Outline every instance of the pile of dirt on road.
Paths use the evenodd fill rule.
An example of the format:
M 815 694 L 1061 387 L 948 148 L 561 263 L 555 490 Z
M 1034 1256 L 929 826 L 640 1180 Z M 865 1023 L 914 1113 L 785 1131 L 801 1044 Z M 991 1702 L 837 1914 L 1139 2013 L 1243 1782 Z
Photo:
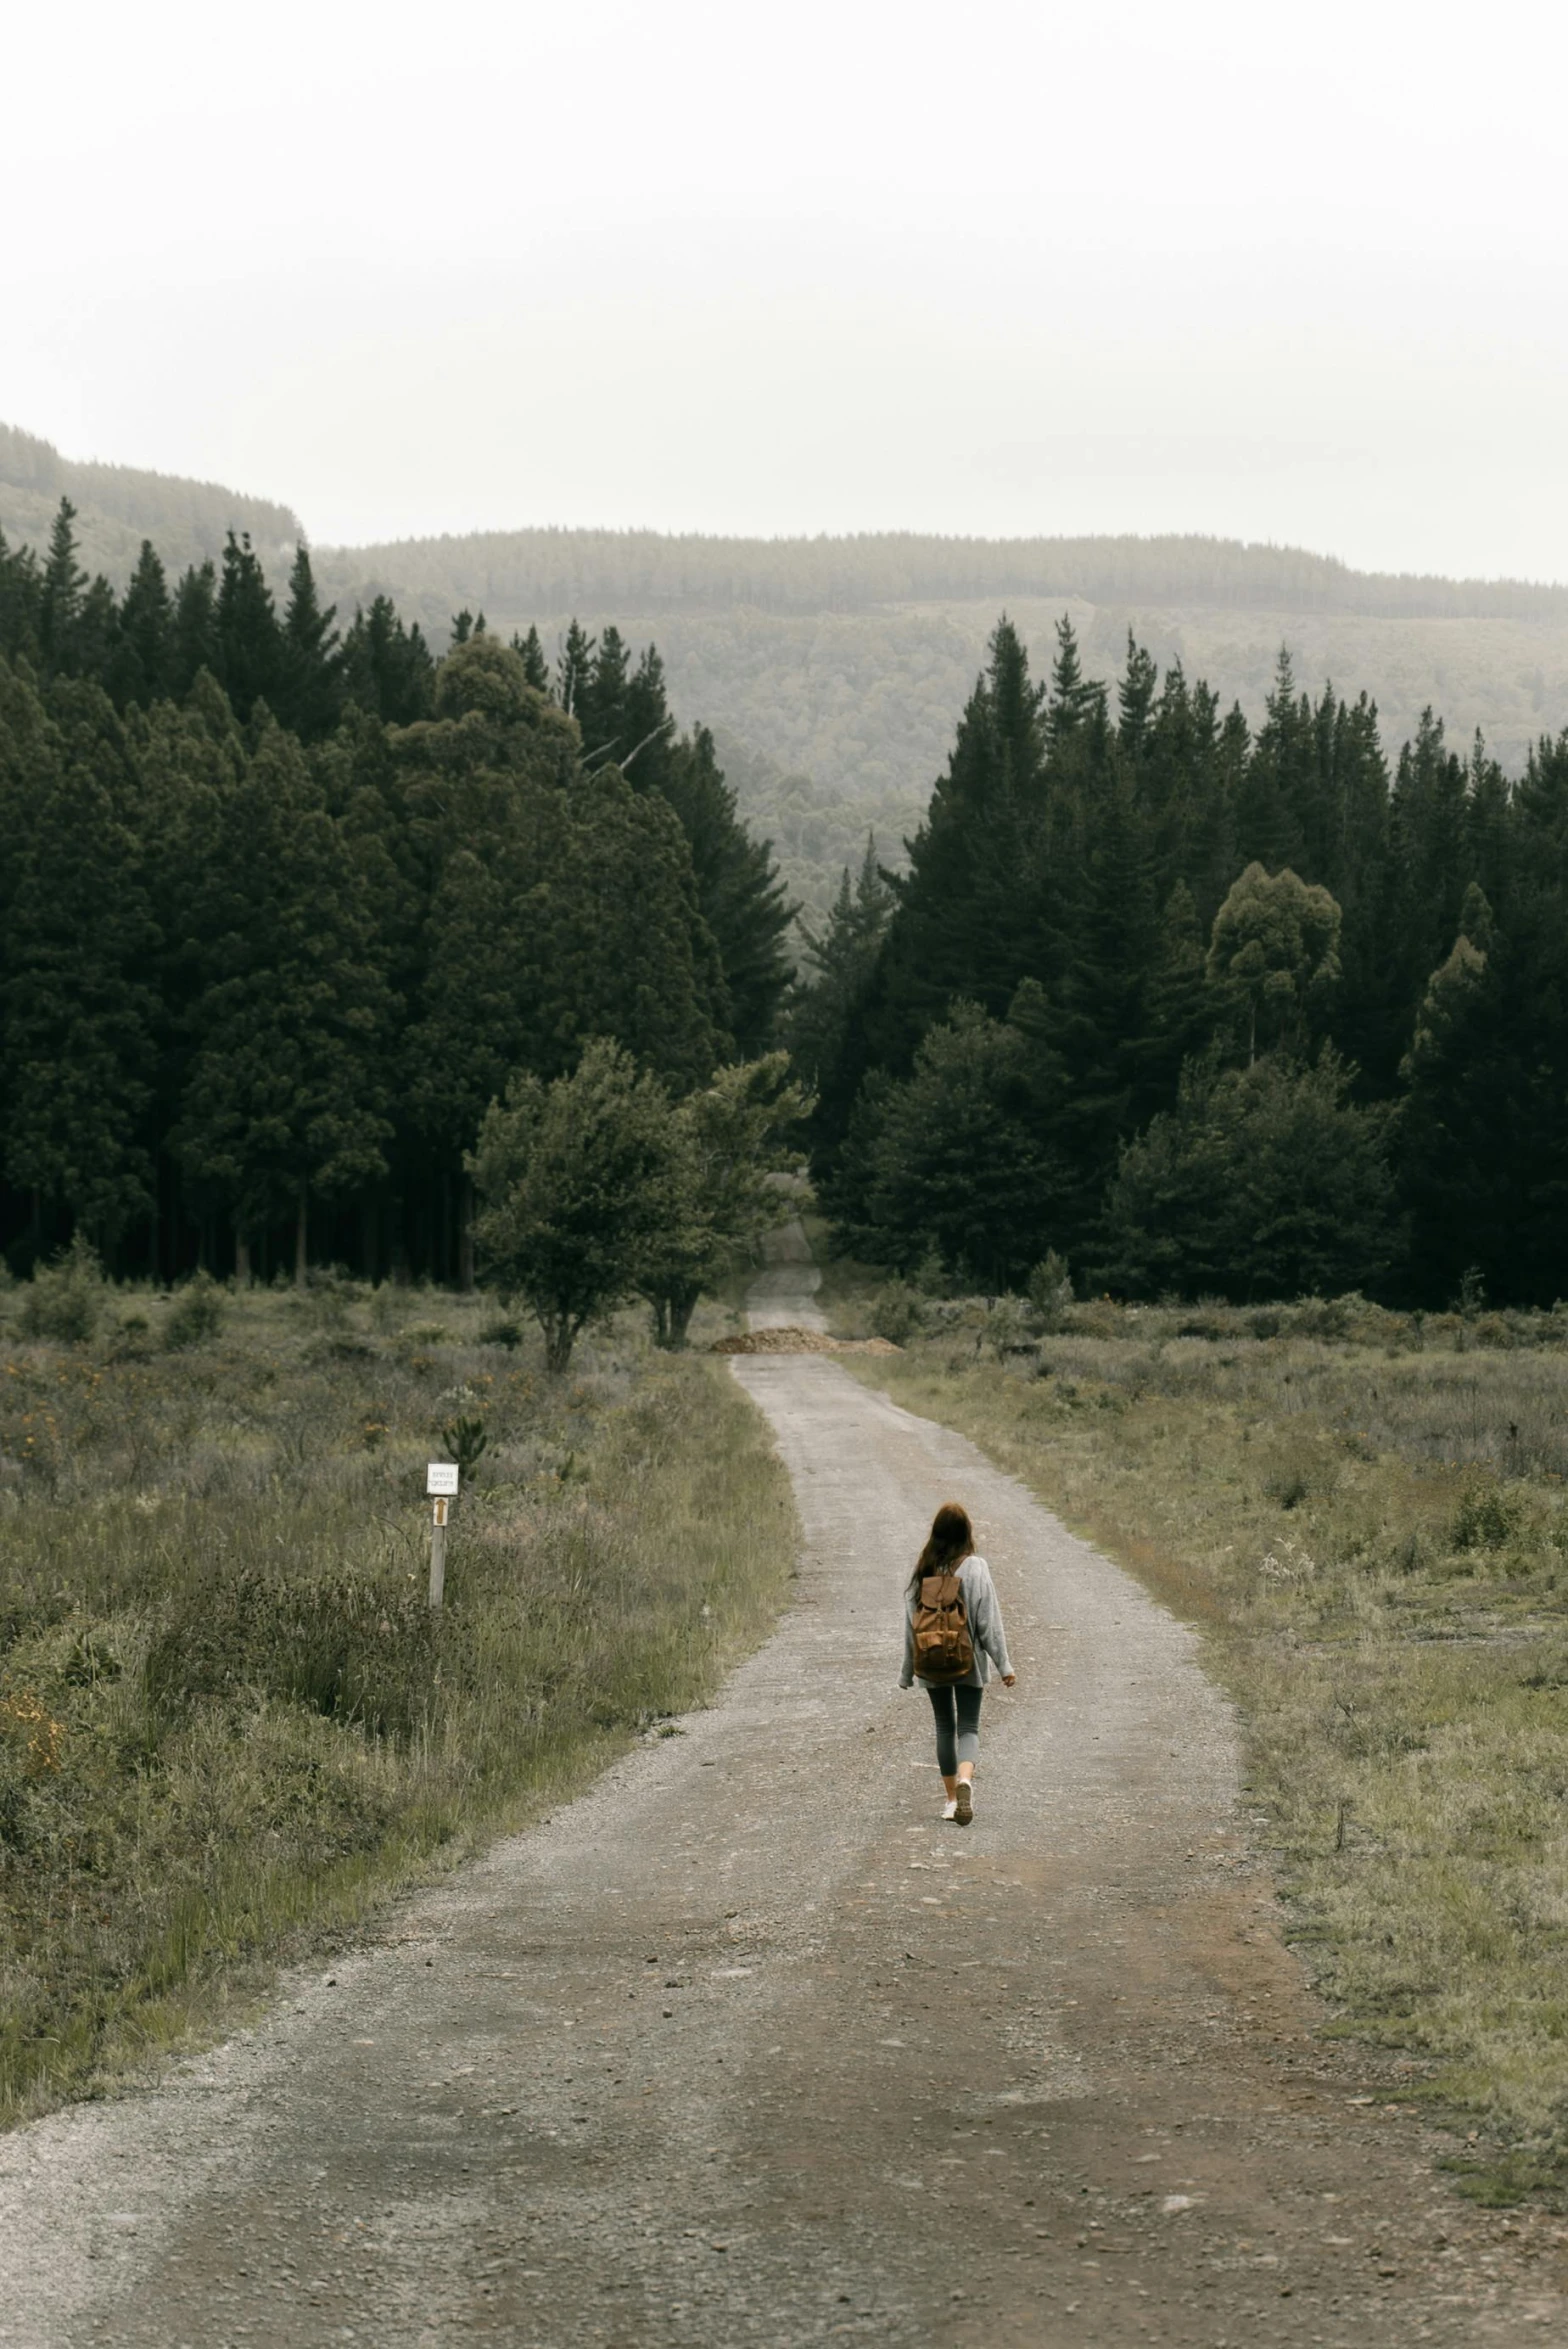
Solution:
M 824 1353 L 828 1354 L 851 1353 L 882 1355 L 896 1354 L 901 1350 L 890 1341 L 877 1337 L 861 1340 L 845 1340 L 792 1325 L 785 1325 L 722 1338 L 713 1342 L 710 1350 L 719 1354 Z

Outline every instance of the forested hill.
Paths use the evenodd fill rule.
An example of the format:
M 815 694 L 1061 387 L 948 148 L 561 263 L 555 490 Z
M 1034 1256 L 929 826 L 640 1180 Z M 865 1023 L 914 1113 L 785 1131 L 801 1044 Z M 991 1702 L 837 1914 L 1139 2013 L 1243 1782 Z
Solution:
M 857 863 L 869 828 L 892 862 L 918 825 L 1003 606 L 1027 643 L 1046 644 L 1066 612 L 1091 674 L 1119 673 L 1131 633 L 1165 671 L 1177 664 L 1260 727 L 1283 644 L 1305 686 L 1372 696 L 1389 756 L 1417 737 L 1425 708 L 1442 713 L 1450 741 L 1467 744 L 1478 729 L 1507 774 L 1522 774 L 1532 743 L 1568 723 L 1568 587 L 1370 574 L 1301 550 L 1195 537 L 982 540 L 899 535 L 773 540 L 534 528 L 315 551 L 315 579 L 346 622 L 384 593 L 438 654 L 465 608 L 504 638 L 536 626 L 548 659 L 558 660 L 574 616 L 595 636 L 611 623 L 636 643 L 656 642 L 677 717 L 711 727 L 742 815 L 755 835 L 772 838 L 788 891 L 821 924 L 844 866 Z M 147 472 L 67 462 L 46 442 L 0 427 L 0 528 L 11 543 L 44 548 L 61 494 L 73 501 L 81 560 L 123 590 L 146 535 L 173 569 L 221 557 L 227 529 L 248 534 L 273 588 L 281 594 L 301 524 L 285 506 Z
M 844 863 L 857 861 L 868 827 L 890 857 L 916 829 L 1003 604 L 1027 642 L 1047 642 L 1065 611 L 1093 673 L 1119 671 L 1131 632 L 1165 669 L 1177 663 L 1261 725 L 1282 644 L 1305 683 L 1374 697 L 1390 754 L 1417 735 L 1427 706 L 1443 712 L 1451 739 L 1466 743 L 1478 728 L 1509 773 L 1521 773 L 1532 741 L 1568 721 L 1568 588 L 1371 575 L 1302 551 L 1199 538 L 982 541 L 898 536 L 770 541 L 537 529 L 317 552 L 323 587 L 346 609 L 383 591 L 439 645 L 453 613 L 470 607 L 505 635 L 534 625 L 553 654 L 574 615 L 593 631 L 610 621 L 661 650 L 674 706 L 711 724 L 746 821 L 774 842 L 789 889 L 820 920 Z
M 173 568 L 221 557 L 228 531 L 247 533 L 269 567 L 284 570 L 303 529 L 289 507 L 218 485 L 126 466 L 66 460 L 50 442 L 0 423 L 0 528 L 13 543 L 45 545 L 62 495 L 76 508 L 78 552 L 90 573 L 103 573 L 122 589 L 133 572 L 143 539 L 152 539 Z
M 556 609 L 725 610 L 743 607 L 781 615 L 863 611 L 879 606 L 1038 598 L 1426 618 L 1525 618 L 1568 623 L 1568 586 L 1357 572 L 1340 561 L 1297 549 L 1193 535 L 987 539 L 892 533 L 781 539 L 750 539 L 628 531 L 524 529 L 317 551 L 317 571 L 336 588 L 368 576 L 392 584 L 421 619 L 479 600 L 500 613 Z

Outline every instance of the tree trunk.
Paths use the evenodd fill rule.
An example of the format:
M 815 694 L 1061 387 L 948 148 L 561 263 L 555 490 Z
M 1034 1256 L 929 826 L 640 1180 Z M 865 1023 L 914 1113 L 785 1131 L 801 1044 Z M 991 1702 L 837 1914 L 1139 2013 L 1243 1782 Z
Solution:
M 544 1324 L 546 1347 L 546 1371 L 551 1376 L 563 1376 L 569 1365 L 577 1330 L 570 1317 L 562 1315 L 549 1317 Z
M 653 1312 L 655 1344 L 663 1350 L 681 1350 L 686 1346 L 689 1327 L 700 1293 L 697 1288 L 675 1287 L 650 1300 Z
M 309 1218 L 308 1197 L 308 1186 L 301 1181 L 298 1194 L 296 1223 L 294 1285 L 302 1290 L 307 1286 L 308 1264 L 308 1222 Z
M 249 1237 L 247 1230 L 236 1221 L 235 1228 L 235 1283 L 239 1290 L 249 1290 L 252 1285 L 252 1272 Z
M 665 1342 L 673 1350 L 685 1349 L 690 1323 L 701 1292 L 693 1288 L 677 1292 L 668 1302 L 669 1333 Z

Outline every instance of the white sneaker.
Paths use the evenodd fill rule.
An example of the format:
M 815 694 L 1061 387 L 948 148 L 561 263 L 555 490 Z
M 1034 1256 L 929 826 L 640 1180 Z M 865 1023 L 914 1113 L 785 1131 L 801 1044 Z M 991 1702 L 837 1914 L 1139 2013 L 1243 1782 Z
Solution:
M 954 1810 L 955 1823 L 967 1825 L 971 1823 L 973 1816 L 973 1803 L 971 1782 L 960 1780 Z
M 955 1820 L 957 1813 L 957 1798 L 946 1802 L 943 1809 L 942 1817 L 945 1822 L 950 1822 Z

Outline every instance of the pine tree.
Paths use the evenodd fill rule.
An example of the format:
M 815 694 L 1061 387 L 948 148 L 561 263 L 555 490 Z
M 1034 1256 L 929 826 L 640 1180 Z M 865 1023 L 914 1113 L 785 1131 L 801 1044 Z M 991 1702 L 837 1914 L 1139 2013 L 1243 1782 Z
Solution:
M 716 943 L 723 977 L 723 1021 L 735 1050 L 744 1061 L 757 1058 L 773 1046 L 791 968 L 783 944 L 795 913 L 774 868 L 770 842 L 753 840 L 737 816 L 734 797 L 718 765 L 712 735 L 702 728 L 659 760 L 659 792 L 679 817 L 690 853 L 699 915 Z M 648 745 L 646 734 L 634 748 Z
M 592 692 L 596 640 L 587 635 L 574 617 L 569 624 L 558 667 L 555 699 L 568 715 L 577 716 L 585 696 Z
M 606 758 L 618 761 L 633 749 L 626 725 L 626 697 L 630 676 L 630 652 L 617 627 L 608 624 L 599 640 L 597 650 L 572 688 L 571 714 L 576 715 L 583 734 L 584 758 L 591 766 Z
M 232 706 L 243 723 L 249 719 L 259 700 L 275 711 L 287 693 L 285 650 L 271 591 L 247 533 L 228 532 L 217 601 L 219 675 Z
M 217 679 L 222 665 L 222 649 L 218 627 L 216 574 L 210 560 L 188 568 L 180 580 L 175 603 L 172 636 L 172 689 L 181 698 L 189 692 L 202 670 Z
M 1160 922 L 1145 999 L 1145 1033 L 1140 1052 L 1140 1097 L 1162 1110 L 1172 1104 L 1183 1062 L 1206 1047 L 1213 1031 L 1213 1006 L 1205 981 L 1205 945 L 1196 902 L 1186 882 L 1179 879 L 1167 899 Z
M 1074 629 L 1069 616 L 1064 614 L 1056 627 L 1057 649 L 1045 703 L 1044 728 L 1045 744 L 1054 764 L 1065 765 L 1071 747 L 1087 732 L 1103 725 L 1105 718 L 1105 687 L 1084 678 Z
M 150 541 L 143 540 L 138 561 L 125 593 L 120 614 L 120 658 L 111 694 L 121 710 L 134 702 L 145 708 L 170 690 L 174 681 L 174 617 L 164 567 Z
M 203 947 L 205 982 L 191 1012 L 193 1048 L 175 1146 L 192 1179 L 221 1201 L 233 1219 L 240 1264 L 251 1232 L 293 1210 L 296 1278 L 303 1281 L 308 1260 L 310 1202 L 343 1196 L 384 1174 L 393 1011 L 362 877 L 341 829 L 330 816 L 297 744 L 269 723 L 240 781 L 219 808 L 215 856 L 189 916 Z
M 76 510 L 67 497 L 62 497 L 51 531 L 48 555 L 43 569 L 38 618 L 38 642 L 45 670 L 70 674 L 76 671 L 77 637 L 87 576 L 78 563 L 74 526 Z
M 389 597 L 375 596 L 368 614 L 357 609 L 340 654 L 343 700 L 392 725 L 409 726 L 430 715 L 433 706 L 435 665 L 417 623 L 406 630 Z
M 1312 797 L 1316 768 L 1316 739 L 1310 703 L 1296 691 L 1289 651 L 1282 647 L 1277 661 L 1274 683 L 1266 702 L 1266 716 L 1241 779 L 1235 814 L 1237 851 L 1247 863 L 1259 863 L 1272 872 L 1305 866 L 1307 850 L 1301 815 L 1302 803 Z
M 923 1038 L 910 1076 L 900 1084 L 869 1089 L 857 1111 L 860 1198 L 852 1201 L 844 1191 L 834 1203 L 842 1227 L 871 1258 L 912 1271 L 934 1254 L 953 1273 L 993 1291 L 1016 1286 L 1053 1243 L 1051 1160 L 1037 1133 L 1028 1041 L 1018 1026 L 989 1019 L 977 1005 L 961 1002 Z
M 120 661 L 121 627 L 118 602 L 110 582 L 102 574 L 96 575 L 84 594 L 75 626 L 71 666 L 72 674 L 91 681 L 107 692 L 111 690 Z
M 42 584 L 36 557 L 30 546 L 10 550 L 0 529 L 0 655 L 26 658 L 36 666 L 41 663 Z
M 302 542 L 295 551 L 282 627 L 279 716 L 304 742 L 319 741 L 335 725 L 341 706 L 339 634 L 333 626 L 336 608 L 321 609 L 307 547 Z
M 548 665 L 544 655 L 536 625 L 530 624 L 526 637 L 513 636 L 512 647 L 523 660 L 527 681 L 537 692 L 549 693 L 551 686 Z
M 1118 687 L 1118 746 L 1125 761 L 1134 766 L 1141 762 L 1150 746 L 1151 727 L 1159 681 L 1157 667 L 1151 655 L 1137 644 L 1129 628 L 1126 665 Z
M 1414 742 L 1402 747 L 1390 802 L 1389 832 L 1390 954 L 1399 975 L 1402 1016 L 1406 1031 L 1428 976 L 1446 956 L 1454 938 L 1465 889 L 1472 876 L 1467 837 L 1468 776 L 1464 762 L 1447 747 L 1442 721 L 1428 708 L 1423 713 Z
M 911 844 L 908 874 L 895 883 L 899 901 L 886 941 L 875 992 L 868 1001 L 869 1045 L 874 1060 L 896 1072 L 908 1069 L 919 1037 L 960 996 L 977 1001 L 995 1016 L 1003 1014 L 1020 978 L 1040 969 L 1053 912 L 1052 830 L 1041 691 L 1030 678 L 1027 654 L 1015 629 L 1004 618 L 993 635 L 988 664 L 961 716 L 947 772 L 936 784 L 925 820 Z
M 128 778 L 111 708 L 96 690 L 74 688 L 88 698 L 73 709 L 70 737 L 34 724 L 28 819 L 6 903 L 0 969 L 0 1090 L 7 1103 L 4 1146 L 6 1179 L 35 1200 L 35 1235 L 42 1237 L 39 1209 L 62 1211 L 106 1253 L 150 1202 L 150 1161 L 141 1132 L 153 1076 L 156 1002 L 145 980 L 155 938 L 140 846 L 128 821 Z

